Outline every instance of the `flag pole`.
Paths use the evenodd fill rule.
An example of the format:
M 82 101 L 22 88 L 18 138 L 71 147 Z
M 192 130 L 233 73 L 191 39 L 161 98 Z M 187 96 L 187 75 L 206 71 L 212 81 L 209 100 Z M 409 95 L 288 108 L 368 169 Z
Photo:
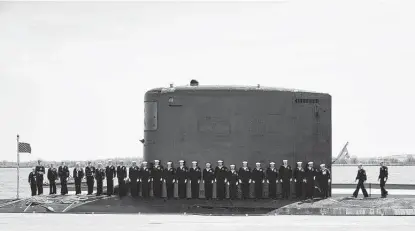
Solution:
M 19 199 L 19 186 L 20 178 L 19 174 L 20 170 L 20 162 L 19 147 L 19 136 L 17 133 L 17 199 Z

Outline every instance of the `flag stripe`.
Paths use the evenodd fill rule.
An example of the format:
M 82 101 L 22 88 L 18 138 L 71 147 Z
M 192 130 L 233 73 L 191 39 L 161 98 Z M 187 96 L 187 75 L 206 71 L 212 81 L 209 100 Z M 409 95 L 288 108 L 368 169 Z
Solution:
M 31 148 L 30 144 L 26 143 L 23 143 L 19 142 L 18 149 L 19 153 L 31 153 Z

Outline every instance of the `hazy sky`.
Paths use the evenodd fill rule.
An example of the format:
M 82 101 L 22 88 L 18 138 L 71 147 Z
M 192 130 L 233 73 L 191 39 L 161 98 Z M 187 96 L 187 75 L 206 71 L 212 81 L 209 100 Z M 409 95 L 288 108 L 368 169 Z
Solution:
M 186 84 L 195 77 L 202 84 L 232 84 L 273 86 L 327 92 L 333 96 L 333 155 L 337 155 L 345 142 L 350 141 L 349 151 L 353 155 L 364 156 L 415 153 L 414 137 L 415 125 L 414 95 L 413 91 L 415 72 L 415 1 L 313 1 L 309 0 L 274 3 L 36 3 L 0 3 L 0 159 L 16 160 L 16 134 L 20 133 L 22 141 L 31 143 L 33 151 L 32 156 L 22 155 L 22 160 L 39 158 L 48 159 L 86 159 L 142 155 L 142 145 L 139 141 L 143 136 L 143 98 L 145 91 L 155 87 Z

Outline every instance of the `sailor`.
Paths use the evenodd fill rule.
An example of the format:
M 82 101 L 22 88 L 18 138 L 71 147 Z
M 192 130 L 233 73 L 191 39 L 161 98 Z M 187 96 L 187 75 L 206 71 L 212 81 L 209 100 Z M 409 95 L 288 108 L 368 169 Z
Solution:
M 126 166 L 125 166 L 123 161 L 120 161 L 119 167 L 118 165 L 117 168 L 116 173 L 117 171 L 118 186 L 119 196 L 122 197 L 126 195 L 126 186 L 125 182 L 127 177 L 127 170 Z
M 239 183 L 241 184 L 242 188 L 242 199 L 248 199 L 249 197 L 250 190 L 251 176 L 251 170 L 248 166 L 248 162 L 243 160 L 242 165 L 244 165 L 240 168 L 238 173 L 239 177 Z
M 92 195 L 94 186 L 95 168 L 96 167 L 92 166 L 91 161 L 88 161 L 88 165 L 85 168 L 85 172 L 86 178 L 88 189 L 88 194 L 86 195 Z
M 322 195 L 322 196 L 324 199 L 328 197 L 329 197 L 329 184 L 331 181 L 331 174 L 329 170 L 329 169 L 326 168 L 325 164 L 321 164 L 320 166 L 319 179 L 319 183 Z
M 29 185 L 30 183 L 31 190 L 31 194 L 32 196 L 36 196 L 37 187 L 36 176 L 36 170 L 34 166 L 32 169 L 32 172 L 29 173 L 28 180 Z
M 154 197 L 159 198 L 163 197 L 162 196 L 162 190 L 163 176 L 163 172 L 164 172 L 163 168 L 160 164 L 160 161 L 158 160 L 154 160 L 154 165 L 151 171 L 152 178 L 151 176 L 151 178 L 153 182 L 153 187 Z
M 229 191 L 229 196 L 231 200 L 233 200 L 237 199 L 237 187 L 239 183 L 238 174 L 238 173 L 235 168 L 235 166 L 236 165 L 232 164 L 230 166 L 230 171 L 229 171 L 227 179 L 228 179 Z
M 138 187 L 139 181 L 138 183 L 139 173 L 140 170 L 136 163 L 136 161 L 132 161 L 132 165 L 129 169 L 128 173 L 128 177 L 130 182 L 130 186 L 131 196 L 135 198 L 137 198 L 139 194 L 138 193 Z
M 203 182 L 205 190 L 205 198 L 208 200 L 212 199 L 213 190 L 213 186 L 214 178 L 215 178 L 213 169 L 211 167 L 211 163 L 207 162 L 206 165 L 205 169 L 203 171 Z
M 56 194 L 56 181 L 58 177 L 58 173 L 56 168 L 55 168 L 53 164 L 51 164 L 49 169 L 48 170 L 47 177 L 49 181 L 49 185 L 50 189 L 49 195 L 53 195 Z
M 305 199 L 312 199 L 314 198 L 315 180 L 317 172 L 315 170 L 313 166 L 314 164 L 313 162 L 310 162 L 309 161 L 308 166 L 304 173 L 304 178 L 303 182 L 306 184 L 306 188 Z
M 275 169 L 275 164 L 274 162 L 270 162 L 269 166 L 266 171 L 266 176 L 267 182 L 269 185 L 268 189 L 269 191 L 269 198 L 276 199 L 277 195 L 276 194 L 276 184 L 278 180 L 278 172 L 276 168 Z
M 388 178 L 388 167 L 386 167 L 383 161 L 379 164 L 381 165 L 380 170 L 379 176 L 378 178 L 378 182 L 380 179 L 381 196 L 382 198 L 386 198 L 388 194 L 388 191 L 386 191 L 385 186 L 386 183 Z
M 108 160 L 108 164 L 105 170 L 107 183 L 107 195 L 110 196 L 113 194 L 114 190 L 114 184 L 113 180 L 116 176 L 116 169 L 114 165 L 113 167 L 112 160 Z
M 77 161 L 76 166 L 73 171 L 73 175 L 75 183 L 75 185 L 76 195 L 81 194 L 81 183 L 84 176 L 84 170 L 80 167 L 80 163 L 78 162 Z
M 192 166 L 189 171 L 189 176 L 191 187 L 191 195 L 193 199 L 195 199 L 199 198 L 199 190 L 200 182 L 202 175 L 202 173 L 197 161 L 192 161 Z
M 185 165 L 184 159 L 179 161 L 179 166 L 176 171 L 176 177 L 178 184 L 178 192 L 179 198 L 184 199 L 186 198 L 187 187 L 188 173 L 188 169 Z
M 168 160 L 166 169 L 164 171 L 163 178 L 166 185 L 167 198 L 170 199 L 174 198 L 174 190 L 175 176 L 175 172 L 176 172 L 172 164 L 172 161 L 169 161 Z
M 252 182 L 254 183 L 255 187 L 255 199 L 262 199 L 262 188 L 264 181 L 264 171 L 261 166 L 260 162 L 257 162 L 256 165 L 256 169 L 255 167 L 252 171 Z
M 142 193 L 142 197 L 145 198 L 149 198 L 150 194 L 150 190 L 151 174 L 151 169 L 146 165 L 148 164 L 147 161 L 143 161 L 142 164 L 141 172 L 140 173 L 140 177 Z
M 68 194 L 67 182 L 70 174 L 69 171 L 68 167 L 67 167 L 65 162 L 62 162 L 61 166 L 59 166 L 58 171 L 58 175 L 60 179 L 61 185 L 61 195 L 65 195 Z
M 353 194 L 353 197 L 357 198 L 360 188 L 362 189 L 362 192 L 365 198 L 369 197 L 368 196 L 368 194 L 365 188 L 364 183 L 367 179 L 367 176 L 365 171 L 363 168 L 362 164 L 358 164 L 358 172 L 355 181 L 359 181 L 358 182 L 356 189 Z
M 221 160 L 219 160 L 217 161 L 218 165 L 215 169 L 215 178 L 217 195 L 217 199 L 221 200 L 225 199 L 226 191 L 226 185 L 227 181 L 228 169 L 224 166 L 223 165 L 223 161 Z
M 98 166 L 95 172 L 95 178 L 97 182 L 97 194 L 95 195 L 99 196 L 102 195 L 103 189 L 103 182 L 105 179 L 106 173 L 104 168 L 103 170 L 102 163 L 98 163 Z
M 292 171 L 291 166 L 288 165 L 288 161 L 287 160 L 283 160 L 283 164 L 280 166 L 279 171 L 280 181 L 282 184 L 282 198 L 289 199 L 290 195 L 290 187 L 292 180 Z
M 295 186 L 296 198 L 299 199 L 303 197 L 303 184 L 304 174 L 305 174 L 304 170 L 302 166 L 302 162 L 297 162 L 297 167 L 294 171 L 293 178 L 294 178 Z
M 38 160 L 38 164 L 35 169 L 36 173 L 37 187 L 38 195 L 42 195 L 43 193 L 43 183 L 45 171 L 45 167 L 41 164 L 41 160 Z

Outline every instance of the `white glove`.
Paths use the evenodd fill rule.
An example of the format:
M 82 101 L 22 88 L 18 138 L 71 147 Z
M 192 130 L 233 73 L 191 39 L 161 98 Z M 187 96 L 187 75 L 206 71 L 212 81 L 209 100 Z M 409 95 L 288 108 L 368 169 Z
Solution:
M 249 182 L 250 183 L 253 181 L 250 179 Z
M 292 179 L 290 177 L 290 182 L 292 182 Z
M 163 180 L 164 179 L 160 178 L 160 182 L 163 182 Z
M 139 179 L 138 178 L 138 182 L 141 182 L 143 180 Z
M 315 175 L 314 177 L 314 181 L 316 179 Z
M 224 182 L 227 183 L 227 179 L 225 179 Z
M 175 179 L 174 180 L 173 178 L 172 183 L 175 183 Z
M 262 183 L 265 183 L 265 180 L 262 180 Z
M 227 181 L 227 185 L 230 185 L 229 181 L 228 183 Z
M 164 182 L 166 182 L 165 178 L 163 181 Z
M 280 182 L 282 183 L 283 181 L 281 178 Z
M 294 178 L 294 182 L 297 182 L 296 178 L 295 180 Z
M 305 184 L 307 182 L 305 178 L 303 181 Z
M 187 183 L 187 179 L 185 179 L 184 183 Z
M 237 180 L 236 185 L 238 185 L 238 181 Z
M 255 183 L 254 179 L 252 182 Z
M 151 179 L 148 179 L 148 182 L 151 182 Z
M 267 183 L 269 183 L 269 180 L 267 180 Z
M 239 183 L 242 183 L 241 179 L 240 181 L 239 179 Z
M 214 182 L 217 182 L 215 178 Z
M 200 184 L 200 180 L 198 180 L 198 184 Z
M 214 181 L 214 180 L 212 180 L 211 182 L 213 185 Z
M 329 178 L 328 180 L 329 184 L 331 181 Z
M 205 180 L 202 180 L 202 183 L 205 184 Z

